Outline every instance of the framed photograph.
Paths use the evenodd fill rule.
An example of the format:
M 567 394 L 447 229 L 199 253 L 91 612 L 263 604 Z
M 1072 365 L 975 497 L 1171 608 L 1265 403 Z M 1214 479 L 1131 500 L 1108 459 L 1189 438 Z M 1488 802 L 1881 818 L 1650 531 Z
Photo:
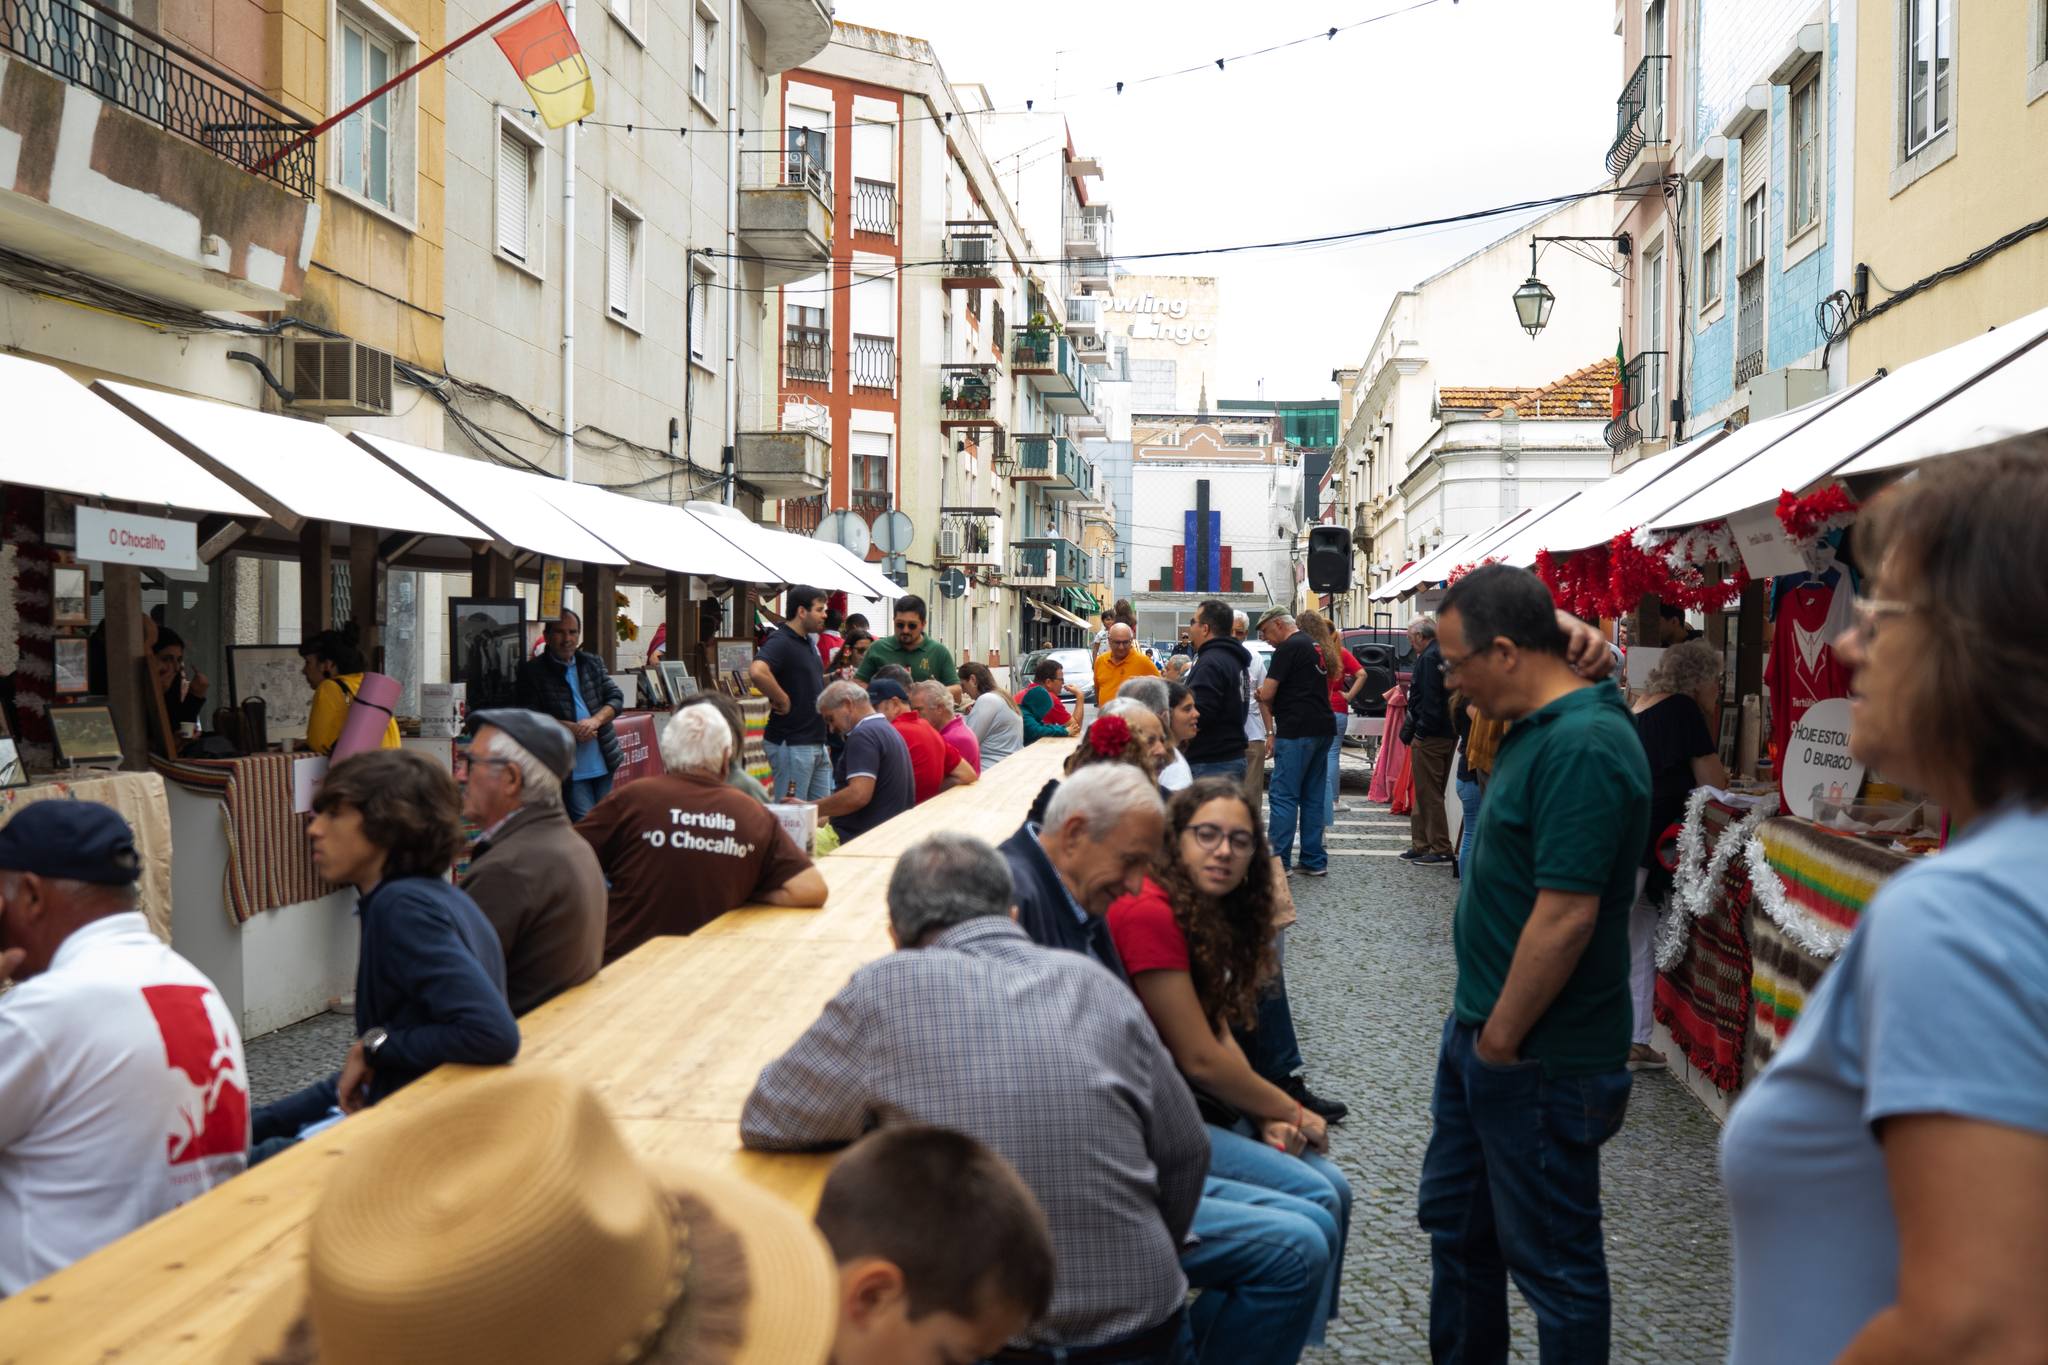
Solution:
M 306 734 L 314 694 L 304 673 L 305 661 L 292 644 L 227 645 L 230 703 L 236 709 L 257 696 L 264 701 L 265 732 L 267 740 L 302 739 Z
M 123 756 L 110 708 L 104 705 L 52 706 L 48 711 L 59 764 L 69 766 L 120 762 Z
M 52 568 L 53 627 L 83 627 L 89 624 L 88 615 L 89 586 L 86 567 L 78 565 L 66 566 L 61 565 Z
M 642 705 L 651 709 L 667 708 L 670 704 L 659 664 L 643 667 L 639 672 L 639 686 Z
M 517 670 L 526 658 L 526 624 L 522 599 L 450 598 L 450 680 L 466 685 L 467 709 L 471 712 L 514 705 Z
M 53 639 L 54 692 L 60 696 L 81 696 L 89 691 L 89 643 L 85 637 L 60 637 Z
M 665 705 L 672 708 L 696 693 L 699 689 L 686 664 L 681 661 L 664 660 L 658 665 L 665 693 Z
M 21 756 L 18 744 L 7 727 L 4 713 L 0 713 L 0 789 L 29 786 L 26 765 Z

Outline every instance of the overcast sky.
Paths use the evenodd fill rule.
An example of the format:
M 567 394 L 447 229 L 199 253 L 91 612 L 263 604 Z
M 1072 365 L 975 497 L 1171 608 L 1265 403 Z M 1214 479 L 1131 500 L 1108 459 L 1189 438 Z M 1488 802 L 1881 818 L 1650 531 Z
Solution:
M 999 106 L 1058 107 L 1067 113 L 1078 150 L 1102 159 L 1100 193 L 1115 209 L 1117 252 L 1176 250 L 1305 237 L 1448 215 L 1594 187 L 1614 129 L 1614 101 L 1623 82 L 1611 0 L 1444 0 L 1312 44 L 1142 86 L 1137 79 L 1398 10 L 1416 0 L 1265 0 L 1253 5 L 1175 0 L 1035 0 L 1020 7 L 987 0 L 837 0 L 837 18 L 931 41 L 950 81 L 984 83 Z M 1297 399 L 1335 393 L 1330 370 L 1362 361 L 1392 294 L 1509 231 L 1510 219 L 1342 246 L 1131 265 L 1136 273 L 1216 274 L 1220 281 L 1223 396 Z M 1499 323 L 1512 326 L 1510 300 L 1501 299 Z M 1124 94 L 1083 93 L 1120 81 Z

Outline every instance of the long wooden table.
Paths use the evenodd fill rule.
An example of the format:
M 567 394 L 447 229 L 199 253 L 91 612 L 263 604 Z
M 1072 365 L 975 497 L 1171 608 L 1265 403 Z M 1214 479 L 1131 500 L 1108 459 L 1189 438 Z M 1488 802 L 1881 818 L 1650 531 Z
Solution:
M 997 842 L 1014 830 L 1045 781 L 1057 775 L 1072 742 L 1045 739 L 992 767 L 979 784 L 942 793 L 818 862 L 832 894 L 821 911 L 749 906 L 722 916 L 688 938 L 657 938 L 522 1019 L 520 1066 L 560 1067 L 592 1085 L 635 1148 L 650 1158 L 730 1171 L 806 1208 L 814 1207 L 830 1158 L 746 1153 L 738 1143 L 737 1120 L 762 1066 L 789 1047 L 857 968 L 890 950 L 884 894 L 898 853 L 934 831 L 963 829 Z M 303 1270 L 303 1228 L 336 1161 L 368 1133 L 489 1072 L 485 1068 L 441 1067 L 379 1105 L 322 1133 L 0 1304 L 0 1365 L 136 1360 L 204 1361 L 214 1358 L 259 1295 Z

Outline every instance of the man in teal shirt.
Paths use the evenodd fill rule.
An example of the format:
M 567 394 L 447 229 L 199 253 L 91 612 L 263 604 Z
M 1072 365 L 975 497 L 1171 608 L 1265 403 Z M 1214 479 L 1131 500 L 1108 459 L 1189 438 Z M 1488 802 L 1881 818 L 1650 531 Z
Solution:
M 1421 1178 L 1419 1221 L 1432 1240 L 1431 1346 L 1437 1361 L 1495 1361 L 1508 1357 L 1507 1276 L 1511 1273 L 1535 1313 L 1542 1362 L 1599 1365 L 1609 1358 L 1610 1299 L 1601 1228 L 1598 1149 L 1620 1126 L 1631 1084 L 1626 1065 L 1631 1033 L 1627 925 L 1636 863 L 1647 836 L 1649 773 L 1630 715 L 1612 683 L 1588 683 L 1566 661 L 1568 642 L 1546 588 L 1526 570 L 1489 564 L 1457 581 L 1439 609 L 1439 640 L 1448 682 L 1490 717 L 1509 722 L 1483 802 L 1453 926 L 1458 975 L 1453 1012 L 1445 1026 L 1432 1105 L 1433 1130 Z
M 878 669 L 886 665 L 900 665 L 909 671 L 913 682 L 936 681 L 948 687 L 956 707 L 962 697 L 956 663 L 945 645 L 929 637 L 925 630 L 927 615 L 925 601 L 915 594 L 897 598 L 894 604 L 894 639 L 874 638 L 855 675 L 862 683 L 870 680 Z

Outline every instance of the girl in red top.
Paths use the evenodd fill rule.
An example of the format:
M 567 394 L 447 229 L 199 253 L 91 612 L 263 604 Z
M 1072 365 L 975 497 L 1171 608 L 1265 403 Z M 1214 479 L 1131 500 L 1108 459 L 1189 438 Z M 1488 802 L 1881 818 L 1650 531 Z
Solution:
M 1334 1234 L 1328 1280 L 1311 1329 L 1310 1344 L 1321 1342 L 1321 1326 L 1333 1309 L 1351 1202 L 1349 1182 L 1325 1156 L 1327 1131 L 1324 1120 L 1255 1072 L 1230 1030 L 1232 1025 L 1255 1027 L 1261 989 L 1277 969 L 1273 926 L 1284 878 L 1271 851 L 1257 810 L 1236 780 L 1209 777 L 1195 782 L 1171 798 L 1162 847 L 1140 893 L 1114 901 L 1107 914 L 1113 940 L 1141 1000 L 1176 1064 L 1205 1105 L 1205 1111 L 1235 1110 L 1235 1123 L 1210 1122 L 1212 1177 L 1254 1184 L 1308 1201 Z

